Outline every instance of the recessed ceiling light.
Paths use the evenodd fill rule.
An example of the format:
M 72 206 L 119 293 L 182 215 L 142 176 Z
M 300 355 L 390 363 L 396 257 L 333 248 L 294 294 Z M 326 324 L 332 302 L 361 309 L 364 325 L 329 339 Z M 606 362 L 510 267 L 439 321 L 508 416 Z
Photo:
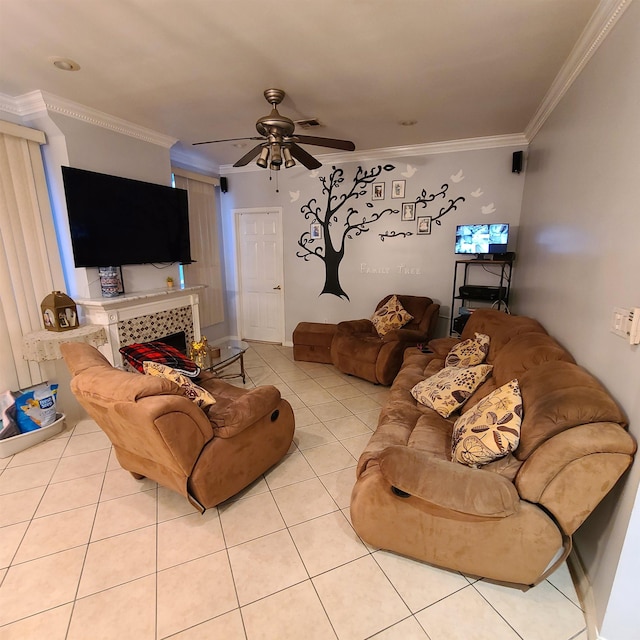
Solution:
M 73 60 L 65 58 L 55 56 L 53 57 L 49 57 L 49 61 L 58 69 L 66 71 L 76 71 L 81 68 L 79 64 Z
M 405 127 L 412 126 L 416 124 L 417 124 L 417 120 L 404 120 L 399 122 L 400 125 Z

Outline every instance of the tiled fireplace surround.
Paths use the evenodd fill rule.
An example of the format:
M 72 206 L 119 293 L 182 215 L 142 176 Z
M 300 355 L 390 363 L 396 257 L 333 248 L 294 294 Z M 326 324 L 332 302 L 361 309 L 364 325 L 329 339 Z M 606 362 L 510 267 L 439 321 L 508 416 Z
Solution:
M 114 366 L 123 366 L 122 358 L 119 351 L 120 347 L 135 343 L 161 339 L 176 333 L 184 332 L 186 344 L 200 339 L 199 306 L 198 292 L 204 287 L 188 287 L 183 289 L 163 289 L 146 292 L 127 294 L 113 298 L 102 298 L 82 299 L 77 301 L 85 322 L 106 327 L 109 343 L 102 348 L 104 354 Z

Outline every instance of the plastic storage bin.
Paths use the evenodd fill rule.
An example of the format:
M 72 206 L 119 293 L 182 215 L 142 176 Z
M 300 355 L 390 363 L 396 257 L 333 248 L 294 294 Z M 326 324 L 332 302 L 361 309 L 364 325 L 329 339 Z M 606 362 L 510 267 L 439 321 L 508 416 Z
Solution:
M 45 427 L 40 428 L 33 431 L 0 440 L 0 458 L 4 458 L 8 457 L 46 440 L 62 431 L 65 425 L 65 414 L 57 414 L 56 421 Z

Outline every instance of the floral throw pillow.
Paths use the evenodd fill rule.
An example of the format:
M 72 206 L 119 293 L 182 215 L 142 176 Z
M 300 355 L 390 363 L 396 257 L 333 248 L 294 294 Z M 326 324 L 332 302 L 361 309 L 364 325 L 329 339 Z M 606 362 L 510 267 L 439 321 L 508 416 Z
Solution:
M 214 397 L 205 389 L 195 384 L 188 378 L 182 374 L 168 366 L 154 361 L 145 361 L 143 364 L 144 373 L 148 375 L 162 377 L 170 380 L 182 388 L 186 396 L 204 411 L 207 411 L 216 401 Z
M 442 416 L 446 418 L 463 405 L 466 401 L 490 374 L 493 367 L 490 365 L 483 364 L 467 368 L 449 367 L 445 368 L 414 386 L 411 391 L 414 398 L 420 403 L 435 410 Z
M 449 352 L 445 361 L 445 367 L 467 367 L 477 365 L 483 363 L 489 351 L 490 336 L 476 332 L 474 338 L 463 341 L 454 346 Z
M 390 331 L 401 328 L 411 321 L 414 317 L 406 311 L 395 294 L 387 302 L 375 312 L 371 320 L 379 336 L 382 337 Z
M 464 464 L 474 467 L 486 464 L 505 456 L 516 448 L 519 444 L 523 407 L 518 381 L 514 379 L 493 392 L 461 416 L 454 424 L 452 442 L 452 459 Z

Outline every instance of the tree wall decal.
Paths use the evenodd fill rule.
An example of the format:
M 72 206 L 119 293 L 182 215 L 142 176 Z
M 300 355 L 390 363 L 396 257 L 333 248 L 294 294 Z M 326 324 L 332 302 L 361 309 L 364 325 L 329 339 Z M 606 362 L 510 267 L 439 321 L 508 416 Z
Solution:
M 357 206 L 357 200 L 369 193 L 367 187 L 377 180 L 383 171 L 389 172 L 395 169 L 394 165 L 388 164 L 383 166 L 379 165 L 368 171 L 359 166 L 349 189 L 344 192 L 344 171 L 334 166 L 328 177 L 324 176 L 319 177 L 322 187 L 322 194 L 325 199 L 324 208 L 315 197 L 301 207 L 301 212 L 311 225 L 320 225 L 322 233 L 312 235 L 311 231 L 305 232 L 300 236 L 296 256 L 308 262 L 312 257 L 323 261 L 325 269 L 325 281 L 321 294 L 330 294 L 349 300 L 349 297 L 340 284 L 339 271 L 345 252 L 347 242 L 369 231 L 370 226 L 386 215 L 397 215 L 400 210 L 389 207 L 379 210 L 370 202 L 364 203 L 368 210 L 361 213 Z M 449 184 L 443 184 L 438 193 L 430 193 L 424 188 L 414 203 L 425 208 L 438 197 L 445 198 L 449 188 Z M 448 213 L 457 209 L 458 203 L 466 201 L 463 196 L 449 199 L 432 218 L 437 225 L 441 225 L 441 218 Z M 406 237 L 413 234 L 388 231 L 379 235 L 382 242 L 386 238 Z

